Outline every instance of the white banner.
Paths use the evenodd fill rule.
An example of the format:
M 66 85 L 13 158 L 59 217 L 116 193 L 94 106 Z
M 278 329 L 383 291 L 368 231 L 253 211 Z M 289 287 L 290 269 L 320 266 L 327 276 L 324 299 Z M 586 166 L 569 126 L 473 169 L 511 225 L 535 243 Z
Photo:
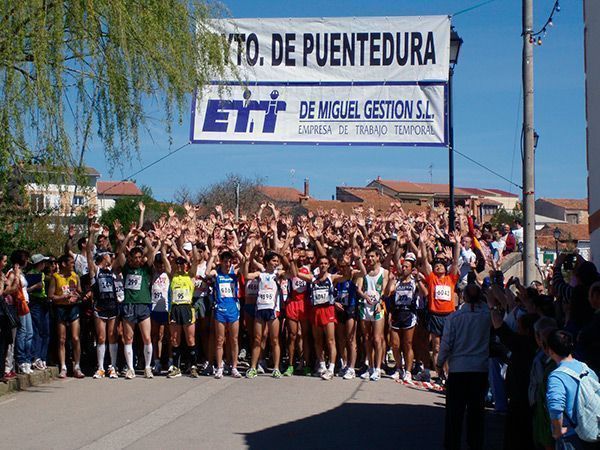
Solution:
M 224 99 L 220 99 L 218 87 L 214 86 L 203 95 L 202 104 L 194 118 L 192 141 L 219 143 L 227 142 L 248 143 L 313 143 L 383 145 L 414 145 L 433 146 L 446 145 L 444 103 L 446 84 L 440 83 L 418 86 L 399 83 L 382 85 L 369 82 L 354 84 L 332 82 L 319 85 L 287 85 L 275 83 L 257 83 L 244 87 L 231 87 Z
M 303 143 L 312 144 L 364 144 L 441 146 L 447 143 L 445 104 L 449 67 L 450 19 L 446 16 L 384 17 L 301 19 L 235 19 L 213 21 L 213 28 L 231 42 L 229 56 L 234 70 L 196 95 L 192 113 L 191 141 L 196 143 L 227 142 Z

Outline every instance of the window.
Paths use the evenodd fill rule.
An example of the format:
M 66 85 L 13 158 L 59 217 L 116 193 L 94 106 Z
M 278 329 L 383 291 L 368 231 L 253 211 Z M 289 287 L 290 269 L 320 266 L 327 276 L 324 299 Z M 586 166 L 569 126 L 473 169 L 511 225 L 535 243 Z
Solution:
M 482 205 L 481 207 L 482 211 L 482 215 L 485 216 L 493 215 L 497 212 L 498 208 L 498 206 L 496 205 Z
M 566 214 L 566 219 L 567 223 L 572 224 L 578 224 L 579 222 L 579 217 L 577 213 L 573 213 L 575 214 Z
M 43 212 L 45 208 L 44 199 L 44 195 L 42 194 L 31 194 L 30 197 L 30 209 L 34 212 L 38 213 Z
M 82 196 L 75 195 L 73 198 L 73 205 L 78 206 L 80 206 L 84 204 L 84 197 Z

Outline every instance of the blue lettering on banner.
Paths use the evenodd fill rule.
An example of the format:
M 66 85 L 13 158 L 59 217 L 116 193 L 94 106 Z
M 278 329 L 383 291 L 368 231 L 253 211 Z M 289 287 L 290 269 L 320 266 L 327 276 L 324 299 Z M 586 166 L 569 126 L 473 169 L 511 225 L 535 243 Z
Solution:
M 252 93 L 247 88 L 243 95 L 244 100 L 232 100 L 210 99 L 207 102 L 207 107 L 202 132 L 227 132 L 229 124 L 229 120 L 230 112 L 237 111 L 237 117 L 235 121 L 234 131 L 237 133 L 252 133 L 254 130 L 254 122 L 250 117 L 251 111 L 261 111 L 265 112 L 262 133 L 274 133 L 276 125 L 278 111 L 286 111 L 286 102 L 279 100 L 279 91 L 273 90 L 270 95 L 271 100 L 251 100 Z

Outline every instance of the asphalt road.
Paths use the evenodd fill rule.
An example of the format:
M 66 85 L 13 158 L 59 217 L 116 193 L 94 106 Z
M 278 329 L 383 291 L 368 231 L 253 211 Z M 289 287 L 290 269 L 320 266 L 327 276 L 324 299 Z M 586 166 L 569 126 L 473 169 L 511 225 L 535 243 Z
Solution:
M 444 415 L 444 397 L 438 393 L 411 388 L 386 379 L 375 382 L 336 379 L 329 381 L 298 376 L 276 380 L 264 375 L 252 380 L 225 378 L 218 380 L 206 377 L 169 379 L 160 376 L 148 381 L 140 377 L 133 380 L 65 379 L 0 398 L 0 448 L 112 449 L 117 448 L 148 449 L 168 448 L 233 449 L 241 448 L 260 449 L 280 448 L 287 449 L 352 448 L 441 449 Z M 488 412 L 486 426 L 486 449 L 500 449 L 501 418 Z

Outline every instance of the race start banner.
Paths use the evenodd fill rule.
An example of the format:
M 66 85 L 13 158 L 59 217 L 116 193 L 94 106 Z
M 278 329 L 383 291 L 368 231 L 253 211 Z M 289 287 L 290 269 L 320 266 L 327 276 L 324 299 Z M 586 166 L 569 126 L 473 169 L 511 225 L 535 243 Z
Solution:
M 447 146 L 446 102 L 449 69 L 450 19 L 446 16 L 382 17 L 303 19 L 235 19 L 214 21 L 214 28 L 230 42 L 230 56 L 233 69 L 220 80 L 214 80 L 204 89 L 196 93 L 192 107 L 191 138 L 192 143 L 268 143 L 293 144 Z

